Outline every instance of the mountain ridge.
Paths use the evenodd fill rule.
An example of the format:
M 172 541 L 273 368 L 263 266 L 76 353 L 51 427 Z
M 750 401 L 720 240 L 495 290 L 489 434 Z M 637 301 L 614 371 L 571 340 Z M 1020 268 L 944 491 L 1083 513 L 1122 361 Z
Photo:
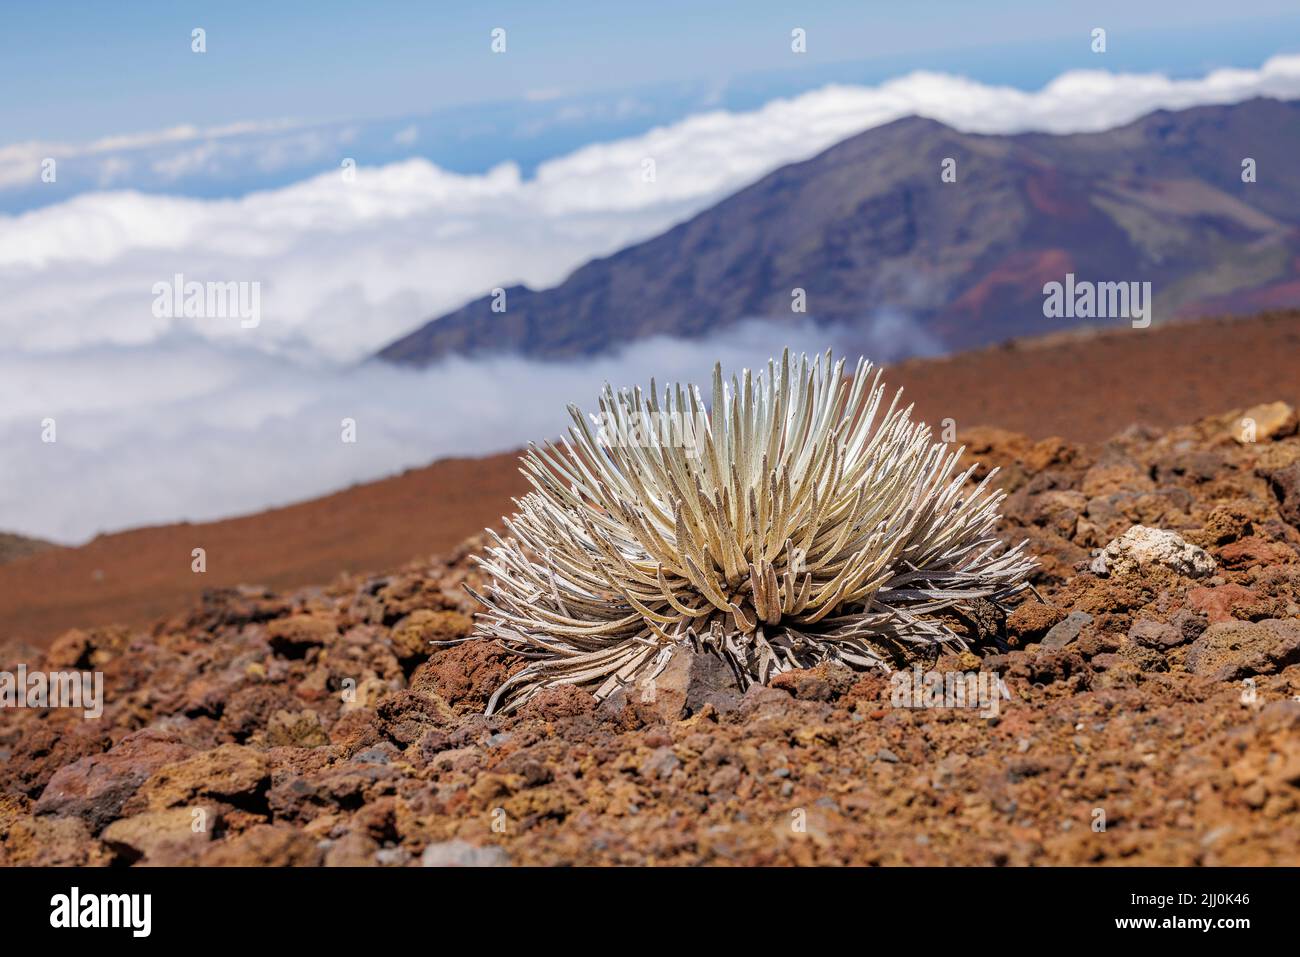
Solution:
M 968 134 L 923 117 L 906 117 L 845 139 L 810 159 L 784 166 L 657 236 L 579 266 L 560 285 L 539 291 L 520 285 L 506 287 L 506 312 L 493 312 L 489 295 L 426 323 L 377 353 L 384 360 L 423 366 L 445 356 L 509 352 L 550 360 L 601 354 L 615 345 L 655 335 L 695 338 L 745 319 L 813 319 L 855 329 L 866 342 L 881 316 L 903 316 L 903 328 L 951 349 L 977 348 L 1008 338 L 1050 332 L 1065 324 L 1042 316 L 1042 285 L 1071 273 L 1099 281 L 1153 281 L 1157 320 L 1300 305 L 1300 174 L 1285 160 L 1300 150 L 1300 103 L 1259 97 L 1239 104 L 1158 111 L 1101 134 Z M 869 351 L 888 360 L 918 351 L 901 342 L 897 355 L 882 355 L 880 336 Z M 1258 181 L 1241 182 L 1242 160 L 1255 159 Z M 796 289 L 805 290 L 807 317 L 791 310 Z M 956 182 L 941 182 L 942 162 L 956 160 Z

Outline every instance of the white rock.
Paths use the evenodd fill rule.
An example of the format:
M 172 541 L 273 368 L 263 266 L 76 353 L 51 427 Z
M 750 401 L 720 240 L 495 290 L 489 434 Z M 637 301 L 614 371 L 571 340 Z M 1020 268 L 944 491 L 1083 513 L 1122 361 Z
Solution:
M 449 841 L 427 845 L 421 859 L 421 864 L 425 867 L 487 867 L 504 866 L 510 863 L 508 855 L 502 848 L 492 845 L 479 847 L 459 839 L 454 839 Z
M 1109 543 L 1089 566 L 1093 572 L 1100 575 L 1123 575 L 1154 566 L 1163 566 L 1187 577 L 1197 578 L 1212 575 L 1216 567 L 1214 560 L 1204 549 L 1189 543 L 1171 531 L 1135 525 L 1118 538 Z

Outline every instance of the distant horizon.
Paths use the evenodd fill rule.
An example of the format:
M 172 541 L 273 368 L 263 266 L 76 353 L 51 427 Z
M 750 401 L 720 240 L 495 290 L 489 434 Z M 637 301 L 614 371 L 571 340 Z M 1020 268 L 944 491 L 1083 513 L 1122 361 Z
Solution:
M 590 144 L 635 136 L 709 110 L 743 112 L 831 85 L 876 85 L 920 71 L 958 75 L 983 84 L 1031 92 L 1070 70 L 1087 69 L 1188 78 L 1219 69 L 1253 69 L 1271 56 L 1300 53 L 1300 16 L 1267 15 L 1270 4 L 1257 4 L 1264 13 L 1228 23 L 1196 21 L 1189 10 L 1173 28 L 1142 25 L 1129 31 L 1120 15 L 1112 18 L 1105 55 L 1090 51 L 1087 25 L 1108 19 L 1103 12 L 1065 17 L 1074 32 L 1054 22 L 1040 27 L 1041 35 L 966 42 L 901 51 L 876 49 L 870 56 L 835 57 L 843 38 L 826 52 L 829 37 L 804 15 L 768 13 L 769 30 L 788 19 L 809 23 L 808 53 L 798 57 L 785 48 L 785 33 L 771 37 L 772 50 L 709 76 L 682 61 L 677 74 L 604 82 L 598 87 L 539 83 L 515 92 L 491 85 L 483 95 L 430 95 L 423 107 L 385 96 L 383 106 L 348 110 L 348 99 L 313 96 L 279 110 L 257 101 L 247 110 L 214 110 L 196 96 L 192 105 L 131 110 L 129 120 L 113 97 L 97 96 L 99 108 L 84 114 L 69 110 L 55 75 L 47 83 L 50 108 L 31 112 L 31 102 L 5 101 L 0 111 L 0 217 L 41 209 L 90 190 L 121 189 L 205 199 L 233 199 L 307 179 L 348 155 L 367 167 L 419 157 L 455 174 L 480 174 L 505 161 L 517 164 L 527 179 L 541 164 Z M 189 52 L 189 33 L 170 20 L 148 21 L 153 65 L 180 88 L 236 83 L 215 42 L 202 57 Z M 21 24 L 0 38 L 0 82 L 17 83 L 20 65 L 37 54 L 5 45 L 21 35 Z M 44 156 L 66 157 L 65 175 L 55 183 L 42 182 L 35 161 Z M 501 61 L 487 52 L 488 28 L 482 28 L 474 63 L 480 72 Z M 468 24 L 456 44 L 474 49 Z M 30 66 L 45 77 L 54 65 Z M 98 79 L 110 86 L 123 80 L 112 75 Z M 527 67 L 545 78 L 544 63 Z M 117 34 L 110 32 L 97 42 L 107 46 Z M 120 32 L 125 23 L 104 24 Z M 58 47 L 40 54 L 53 59 Z
M 1067 53 L 1040 38 L 1062 32 L 1062 16 L 1037 23 L 1037 37 L 1016 35 L 942 56 L 912 51 L 791 66 L 788 30 L 772 34 L 771 67 L 754 72 L 735 62 L 715 83 L 607 71 L 598 78 L 607 92 L 584 92 L 535 76 L 523 99 L 442 107 L 437 129 L 407 113 L 386 119 L 297 126 L 278 124 L 274 97 L 256 114 L 232 104 L 229 113 L 167 113 L 146 95 L 132 101 L 136 122 L 107 128 L 130 139 L 77 139 L 75 116 L 52 110 L 49 121 L 66 122 L 54 183 L 39 180 L 46 143 L 0 146 L 0 211 L 0 249 L 0 272 L 8 298 L 0 319 L 0 440 L 9 452 L 0 491 L 0 528 L 67 542 L 126 527 L 243 513 L 324 493 L 445 456 L 488 452 L 552 432 L 566 402 L 585 400 L 593 376 L 635 383 L 658 371 L 704 361 L 697 342 L 670 340 L 619 360 L 557 370 L 526 361 L 492 365 L 464 361 L 421 371 L 358 362 L 430 320 L 505 285 L 547 289 L 585 263 L 658 235 L 784 165 L 805 160 L 845 139 L 906 115 L 921 115 L 970 132 L 1082 132 L 1113 128 L 1157 109 L 1238 102 L 1259 95 L 1300 98 L 1300 32 L 1277 27 L 1265 44 L 1258 15 L 1230 29 L 1181 19 L 1170 43 L 1141 43 L 1113 17 L 1104 55 L 1089 51 L 1089 29 L 1108 18 L 1084 12 L 1065 18 L 1079 27 Z M 259 312 L 243 321 L 213 315 L 193 319 L 155 308 L 156 288 L 177 277 L 236 287 Z M 756 334 L 716 345 L 737 363 L 770 352 L 772 336 Z M 516 388 L 546 398 L 520 410 L 491 377 L 505 374 Z M 361 421 L 362 450 L 338 445 L 338 422 Z M 486 23 L 472 28 L 477 55 L 490 58 Z M 45 419 L 58 420 L 57 448 L 38 441 Z M 808 20 L 810 49 L 820 49 L 828 27 Z M 900 314 L 889 328 L 916 332 L 907 342 L 932 345 Z M 403 105 L 398 98 L 377 97 L 369 114 Z M 41 96 L 72 96 L 64 76 Z M 760 25 L 771 32 L 788 18 L 770 11 Z M 139 42 L 175 36 L 155 23 Z M 643 181 L 645 159 L 658 161 L 658 179 Z M 469 93 L 499 95 L 501 90 L 466 82 Z M 101 126 L 118 113 L 107 98 Z

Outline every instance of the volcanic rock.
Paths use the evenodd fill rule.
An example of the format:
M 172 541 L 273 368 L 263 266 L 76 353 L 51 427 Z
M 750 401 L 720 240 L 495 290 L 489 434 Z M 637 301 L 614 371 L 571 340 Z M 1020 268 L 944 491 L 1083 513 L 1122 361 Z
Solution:
M 1172 531 L 1136 525 L 1108 544 L 1091 565 L 1091 570 L 1100 575 L 1128 575 L 1153 566 L 1161 566 L 1188 577 L 1205 577 L 1213 574 L 1215 567 L 1214 559 L 1203 549 L 1190 544 Z

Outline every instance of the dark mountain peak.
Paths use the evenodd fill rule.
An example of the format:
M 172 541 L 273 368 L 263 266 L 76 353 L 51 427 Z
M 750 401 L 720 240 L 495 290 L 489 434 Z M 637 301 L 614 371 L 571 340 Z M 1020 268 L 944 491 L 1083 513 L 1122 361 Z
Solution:
M 1061 329 L 1069 320 L 1044 318 L 1042 285 L 1071 273 L 1096 282 L 1152 282 L 1157 318 L 1300 303 L 1296 229 L 1300 224 L 1300 169 L 1291 160 L 1300 148 L 1300 103 L 1260 97 L 1238 104 L 1156 112 L 1102 133 L 989 135 L 966 134 L 931 119 L 909 116 L 857 134 L 807 160 L 782 167 L 662 234 L 581 266 L 552 290 L 508 287 L 506 312 L 493 312 L 491 293 L 428 323 L 379 353 L 384 359 L 424 365 L 444 355 L 513 352 L 547 360 L 600 353 L 632 340 L 657 335 L 697 338 L 746 318 L 782 320 L 809 318 L 851 326 L 872 339 L 876 356 L 896 350 L 871 335 L 881 315 L 902 316 L 950 349 Z M 1249 156 L 1261 172 L 1255 182 L 1242 182 L 1242 163 Z M 792 290 L 805 290 L 807 315 L 792 313 Z M 955 160 L 956 182 L 943 179 L 943 163 Z

